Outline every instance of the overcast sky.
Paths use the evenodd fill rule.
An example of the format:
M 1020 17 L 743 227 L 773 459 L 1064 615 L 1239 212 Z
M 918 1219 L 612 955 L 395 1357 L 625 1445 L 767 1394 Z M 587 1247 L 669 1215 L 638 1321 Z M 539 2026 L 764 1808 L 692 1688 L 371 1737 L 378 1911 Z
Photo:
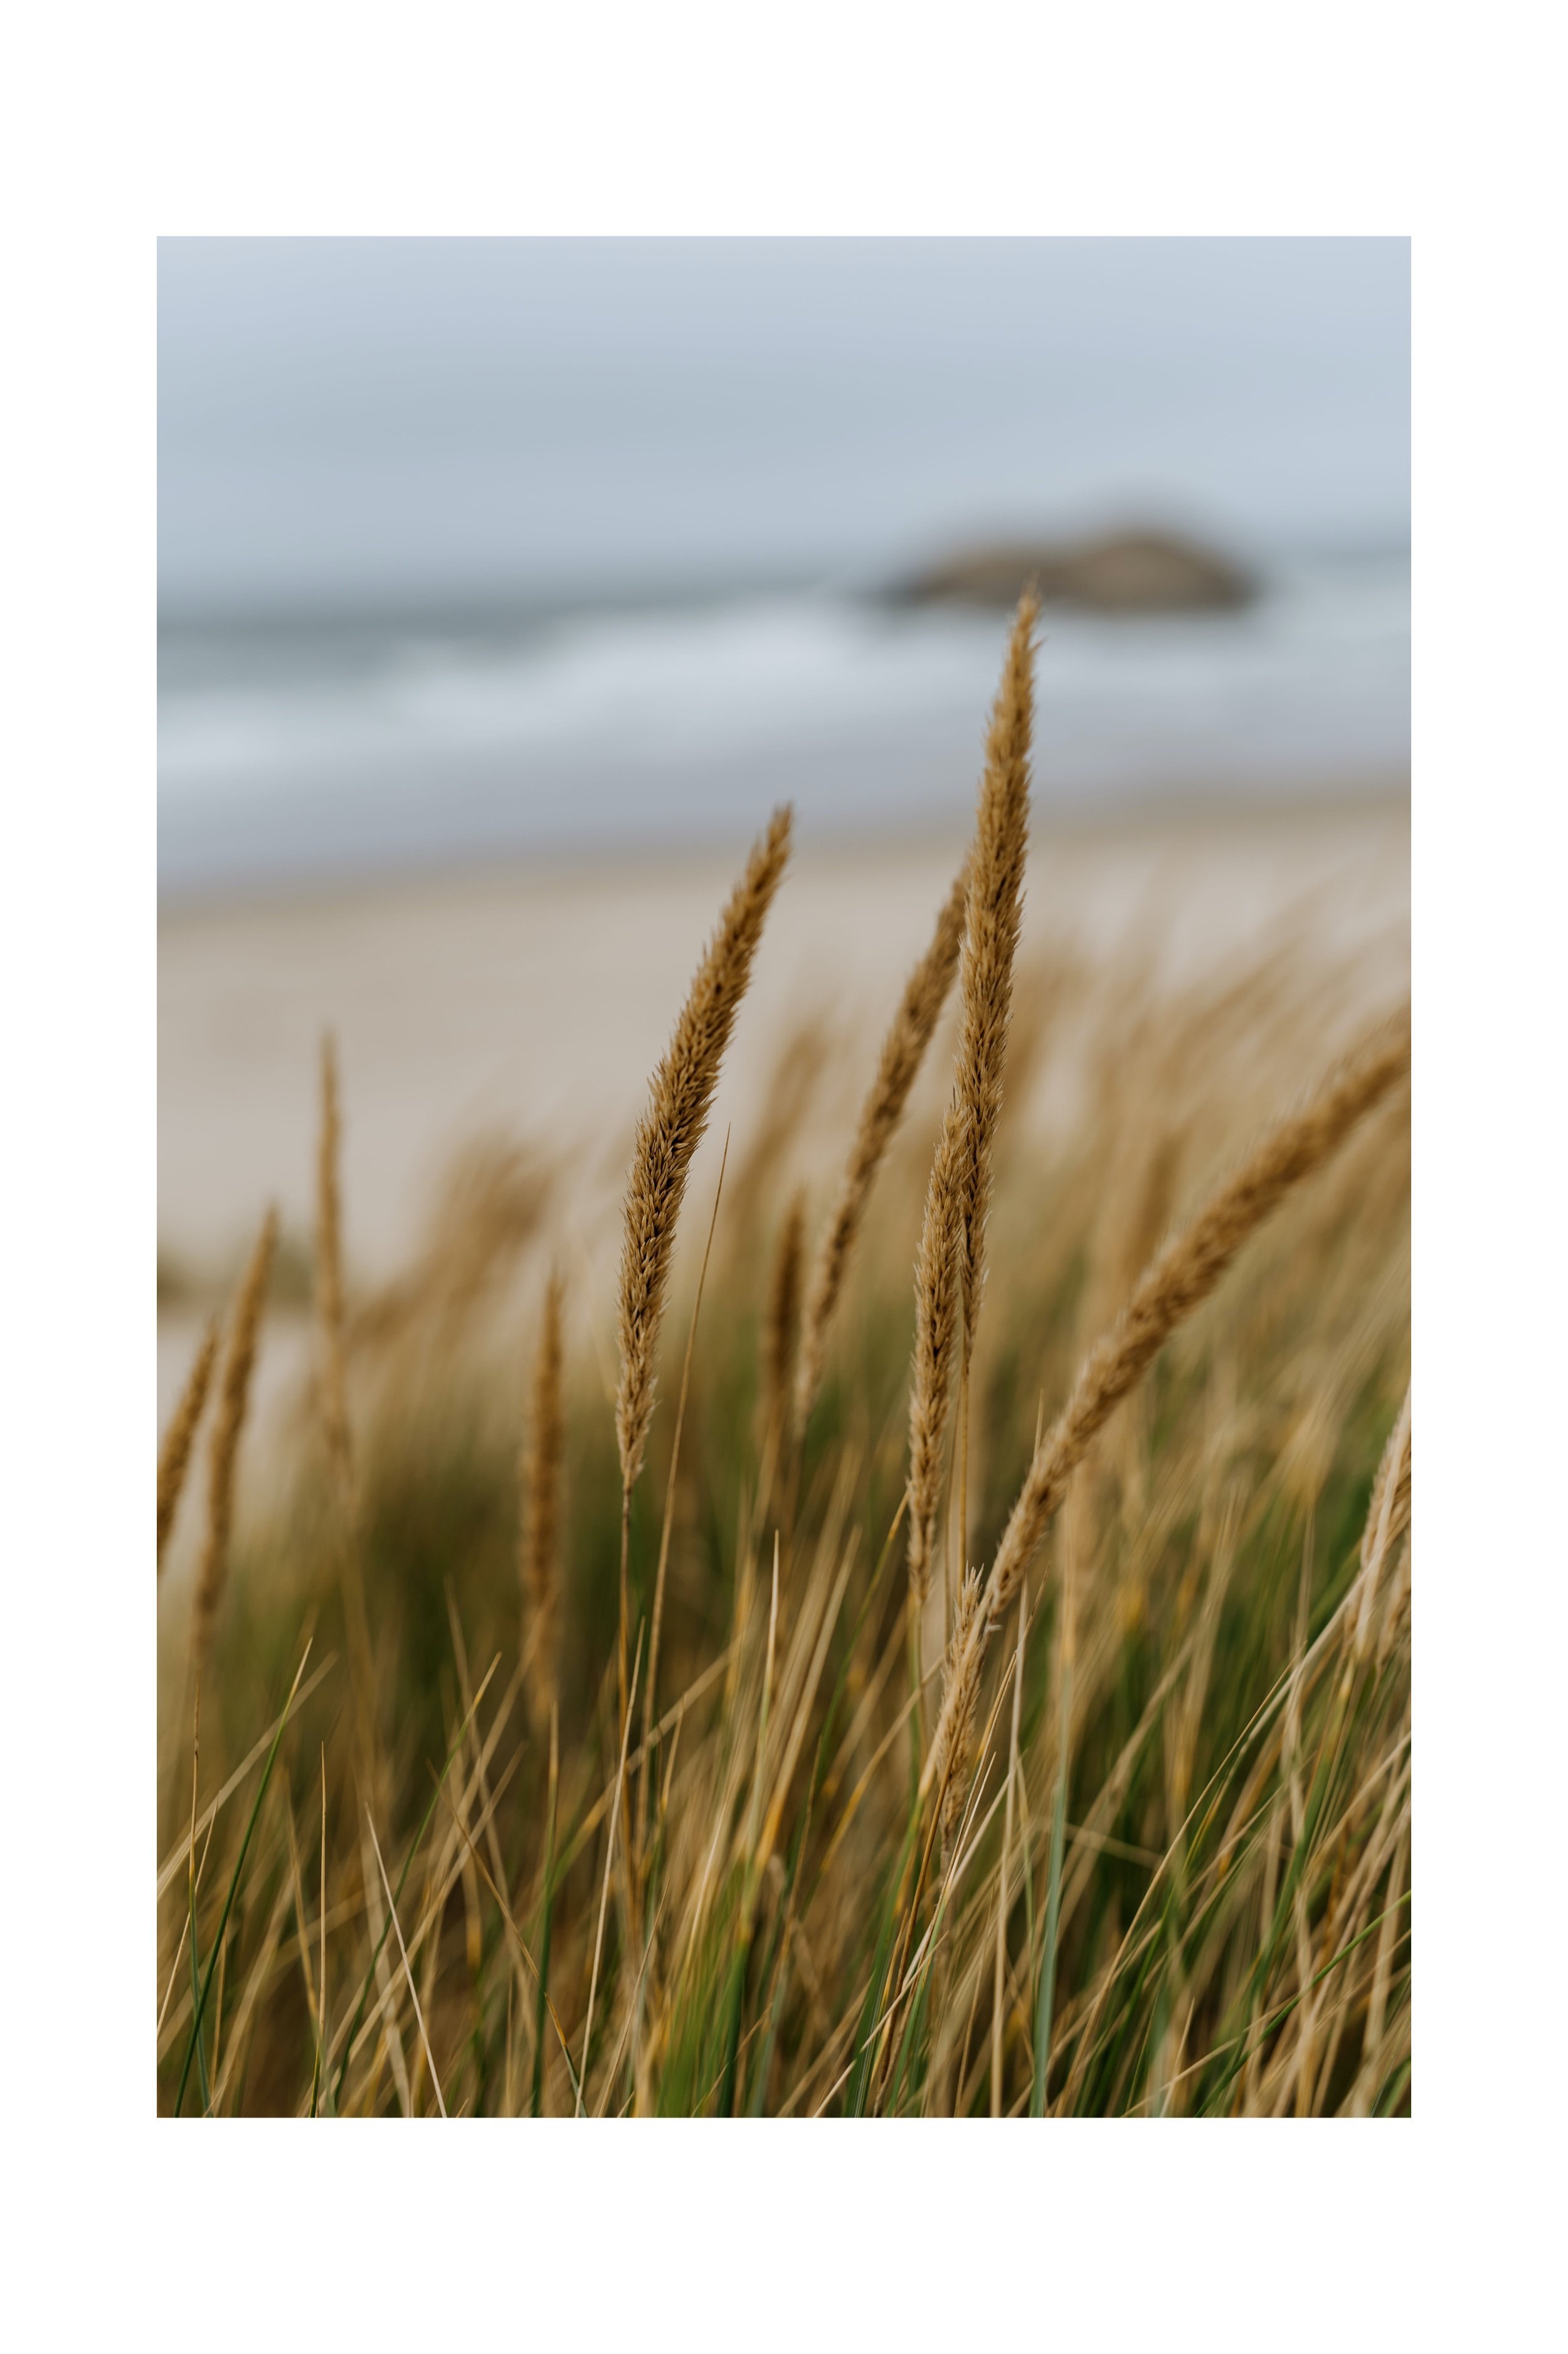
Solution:
M 410 603 L 674 587 L 743 577 L 875 575 L 973 535 L 1150 517 L 1208 531 L 1245 547 L 1399 543 L 1409 527 L 1409 257 L 1404 240 L 163 240 L 159 256 L 160 592 L 170 612 Z

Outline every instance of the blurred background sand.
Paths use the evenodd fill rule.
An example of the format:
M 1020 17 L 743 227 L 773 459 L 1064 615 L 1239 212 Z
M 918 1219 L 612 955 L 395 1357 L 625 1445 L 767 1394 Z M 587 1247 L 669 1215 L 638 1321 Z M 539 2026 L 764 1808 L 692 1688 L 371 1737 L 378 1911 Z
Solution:
M 160 936 L 160 1416 L 169 1411 L 207 1302 L 232 1275 L 268 1201 L 278 1203 L 286 1235 L 303 1248 L 313 1215 L 320 1036 L 329 1025 L 338 1040 L 344 1102 L 343 1174 L 348 1263 L 360 1286 L 389 1279 L 416 1246 L 454 1150 L 472 1137 L 504 1139 L 565 1161 L 571 1172 L 567 1214 L 606 1299 L 613 1279 L 616 1211 L 633 1119 L 737 862 L 719 851 L 634 865 L 589 862 L 418 880 L 167 914 Z M 1025 969 L 1064 956 L 1102 974 L 1141 965 L 1170 983 L 1224 973 L 1278 942 L 1351 970 L 1369 1012 L 1407 985 L 1409 912 L 1409 806 L 1402 795 L 1368 793 L 1251 812 L 1175 810 L 1043 832 L 1033 848 L 1021 954 Z M 793 1173 L 826 1179 L 841 1157 L 882 1030 L 963 847 L 953 837 L 825 848 L 803 841 L 771 918 L 694 1182 L 710 1188 L 719 1139 L 732 1126 L 738 1152 L 760 1126 L 781 1057 L 802 1025 L 819 1028 L 810 1121 L 790 1146 Z M 286 1312 L 261 1370 L 264 1394 L 300 1359 Z M 1040 1089 L 1029 1112 L 1047 1119 L 1052 1096 Z
M 319 1038 L 329 1026 L 338 1041 L 344 1101 L 344 1167 L 352 1260 L 362 1277 L 387 1278 L 409 1249 L 448 1155 L 468 1135 L 497 1132 L 539 1142 L 619 1177 L 633 1118 L 738 862 L 717 851 L 636 866 L 587 863 L 462 875 L 170 914 L 160 928 L 160 1208 L 169 1257 L 207 1273 L 228 1269 L 270 1198 L 289 1230 L 306 1232 L 312 1213 Z M 1035 842 L 1022 954 L 1068 949 L 1104 965 L 1148 949 L 1174 978 L 1230 962 L 1288 926 L 1328 949 L 1381 938 L 1401 954 L 1408 918 L 1408 813 L 1399 797 L 1371 796 L 1251 814 L 1177 811 L 1050 832 Z M 799 850 L 768 929 L 723 1084 L 717 1122 L 752 1119 L 786 1038 L 806 1018 L 862 1046 L 857 1072 L 925 938 L 963 848 L 959 837 Z

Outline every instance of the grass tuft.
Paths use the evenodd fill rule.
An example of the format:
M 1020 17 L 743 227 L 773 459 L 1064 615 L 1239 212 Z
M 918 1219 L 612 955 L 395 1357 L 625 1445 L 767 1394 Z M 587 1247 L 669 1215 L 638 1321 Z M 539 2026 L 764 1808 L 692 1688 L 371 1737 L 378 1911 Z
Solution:
M 1160 969 L 1152 953 L 1031 947 L 1023 928 L 1032 612 L 1017 619 L 992 723 L 974 842 L 880 1046 L 868 1041 L 848 1168 L 820 1198 L 797 1039 L 699 1234 L 677 1236 L 690 1170 L 790 845 L 787 811 L 758 841 L 705 951 L 635 1136 L 617 1286 L 594 1298 L 571 1211 L 583 1170 L 568 1154 L 489 1145 L 464 1157 L 421 1254 L 398 1284 L 345 1300 L 336 1061 L 323 1053 L 314 1400 L 249 1439 L 243 1515 L 235 1478 L 277 1228 L 268 1219 L 231 1309 L 226 1354 L 208 1333 L 159 1453 L 159 1558 L 211 1391 L 207 1544 L 194 1588 L 162 1585 L 159 2108 L 297 2115 L 1408 2115 L 1412 2095 L 1408 1008 L 1388 1014 L 1388 944 L 1306 925 L 1219 970 Z M 958 975 L 958 1044 L 950 1083 L 925 1065 Z M 531 1363 L 519 1476 L 517 1369 Z M 675 1373 L 677 1411 L 654 1415 L 658 1381 Z M 569 1320 L 556 1268 L 576 1251 Z

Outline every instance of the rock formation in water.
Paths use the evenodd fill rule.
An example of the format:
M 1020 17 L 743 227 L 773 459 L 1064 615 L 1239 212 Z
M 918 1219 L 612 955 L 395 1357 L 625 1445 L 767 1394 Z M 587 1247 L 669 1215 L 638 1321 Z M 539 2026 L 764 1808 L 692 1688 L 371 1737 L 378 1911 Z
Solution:
M 978 546 L 931 566 L 899 585 L 894 593 L 901 602 L 952 601 L 1001 609 L 1014 606 L 1025 584 L 1033 582 L 1043 602 L 1108 614 L 1158 614 L 1231 610 L 1248 604 L 1257 593 L 1257 582 L 1228 557 L 1172 534 L 1153 530 L 1127 530 L 1069 543 L 1012 542 Z

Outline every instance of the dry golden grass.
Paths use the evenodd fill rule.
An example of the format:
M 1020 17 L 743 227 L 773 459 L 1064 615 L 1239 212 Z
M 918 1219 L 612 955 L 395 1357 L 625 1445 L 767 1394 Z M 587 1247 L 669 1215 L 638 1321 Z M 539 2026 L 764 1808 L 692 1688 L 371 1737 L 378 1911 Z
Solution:
M 783 874 L 790 845 L 791 812 L 787 807 L 776 812 L 737 883 L 696 974 L 667 1050 L 650 1083 L 650 1103 L 640 1122 L 627 1188 L 618 1309 L 621 1371 L 615 1412 L 623 1490 L 629 1495 L 641 1469 L 653 1405 L 656 1353 L 674 1235 L 694 1154 L 706 1127 L 720 1068 L 769 907 Z
M 800 1296 L 804 1240 L 805 1208 L 803 1195 L 797 1191 L 787 1210 L 775 1254 L 764 1324 L 762 1349 L 762 1393 L 765 1443 L 777 1452 L 787 1425 L 800 1337 Z
M 562 1280 L 558 1269 L 552 1269 L 545 1292 L 530 1395 L 530 1408 L 522 1463 L 523 1504 L 520 1573 L 526 1631 L 529 1691 L 533 1723 L 537 1730 L 547 1726 L 556 1698 L 561 1522 L 565 1428 L 562 1397 Z
M 846 1172 L 819 1255 L 801 1343 L 796 1406 L 797 1426 L 803 1430 L 821 1384 L 827 1336 L 864 1218 L 874 1182 L 896 1131 L 958 968 L 968 896 L 968 868 L 961 869 L 938 915 L 932 940 L 912 971 L 881 1050 L 876 1072 L 864 1101 Z
M 944 1454 L 957 1341 L 960 1373 L 967 1380 L 980 1313 L 995 1137 L 1001 1108 L 1026 852 L 1035 602 L 1026 594 L 1016 616 L 990 728 L 970 852 L 960 978 L 961 1016 L 951 1101 L 933 1162 L 916 1269 L 915 1365 L 910 1405 L 909 1578 L 917 1608 L 931 1591 Z M 960 1490 L 967 1480 L 967 1434 L 960 1429 Z
M 981 1600 L 981 1578 L 978 1570 L 967 1570 L 959 1587 L 952 1632 L 944 1663 L 941 1718 L 954 1762 L 941 1794 L 942 1859 L 945 1869 L 954 1857 L 972 1769 L 975 1714 L 980 1692 L 980 1647 L 971 1639 Z
M 1396 1550 L 1404 1542 L 1410 1524 L 1412 1484 L 1412 1405 L 1409 1390 L 1381 1460 L 1374 1483 L 1360 1553 L 1352 1658 L 1357 1663 L 1365 1655 L 1386 1572 L 1397 1563 Z M 1407 1585 L 1396 1584 L 1389 1599 L 1396 1614 L 1407 1594 Z
M 1254 1229 L 1303 1180 L 1339 1147 L 1354 1126 L 1410 1069 L 1410 1025 L 1408 1006 L 1379 1027 L 1368 1041 L 1321 1085 L 1300 1112 L 1280 1120 L 1192 1223 L 1168 1243 L 1139 1282 L 1125 1309 L 1086 1361 L 1062 1415 L 1036 1453 L 1003 1532 L 969 1640 L 980 1647 L 1010 1606 L 1073 1472 L 1117 1404 L 1132 1388 L 1174 1329 L 1207 1296 Z M 927 1772 L 929 1778 L 942 1772 L 945 1727 L 939 1724 Z
M 540 1154 L 471 1160 L 413 1272 L 377 1302 L 336 1304 L 355 1458 L 350 1581 L 331 1417 L 302 1417 L 255 1461 L 231 1544 L 235 1466 L 271 1247 L 266 1228 L 236 1302 L 212 1445 L 212 1525 L 196 1592 L 163 1584 L 164 1769 L 193 1763 L 177 1670 L 183 1633 L 205 1661 L 196 1800 L 164 1823 L 159 1880 L 159 2107 L 294 2114 L 1389 2115 L 1410 2105 L 1411 1850 L 1408 1015 L 1388 1016 L 1390 959 L 1309 927 L 1189 978 L 1018 940 L 1026 634 L 1020 624 L 991 735 L 995 809 L 884 1042 L 809 1286 L 810 1161 L 779 1105 L 805 1103 L 800 1053 L 678 1253 L 675 1222 L 789 837 L 778 819 L 732 896 L 652 1087 L 632 1160 L 619 1290 L 574 1291 L 568 1331 L 553 1270 L 576 1172 Z M 907 1516 L 933 1588 L 946 1511 L 960 1543 L 947 1641 L 922 1644 Z M 922 1065 L 954 972 L 961 912 L 970 926 L 953 1089 Z M 336 1082 L 323 1090 L 322 1255 L 336 1234 Z M 683 1313 L 676 1412 L 653 1416 L 662 1320 Z M 916 1495 L 909 1394 L 927 1375 L 939 1437 Z M 515 1366 L 533 1363 L 519 1479 Z M 620 1363 L 598 1329 L 620 1305 Z
M 215 1317 L 207 1324 L 185 1386 L 168 1425 L 159 1452 L 157 1474 L 157 1570 L 161 1576 L 166 1543 L 176 1511 L 217 1352 L 220 1327 Z
M 1027 593 L 1018 609 L 988 738 L 986 760 L 969 865 L 969 885 L 960 979 L 962 1013 L 953 1104 L 959 1129 L 959 1185 L 961 1218 L 962 1370 L 967 1373 L 972 1354 L 985 1276 L 985 1234 L 992 1185 L 992 1153 L 1001 1108 L 1012 1004 L 1012 975 L 1020 928 L 1028 828 L 1036 601 Z
M 242 1278 L 234 1310 L 208 1457 L 206 1540 L 197 1579 L 192 1625 L 193 1652 L 198 1673 L 206 1659 L 228 1570 L 238 1449 L 245 1416 L 270 1266 L 277 1239 L 278 1223 L 275 1210 L 270 1208 Z
M 670 1044 L 650 1081 L 650 1102 L 638 1125 L 625 1199 L 618 1305 L 620 1369 L 616 1401 L 616 1427 L 621 1479 L 621 1556 L 617 1646 L 617 1675 L 620 1718 L 629 1730 L 633 1699 L 627 1674 L 629 1635 L 628 1555 L 631 1496 L 642 1468 L 655 1394 L 655 1365 L 673 1242 L 693 1159 L 706 1128 L 722 1061 L 750 974 L 768 912 L 785 870 L 790 845 L 792 811 L 786 806 L 775 811 L 728 900 L 683 1004 Z
M 959 1336 L 959 1256 L 962 1246 L 962 1198 L 957 1127 L 949 1111 L 939 1136 L 927 1190 L 915 1280 L 916 1331 L 909 1411 L 908 1578 L 913 1607 L 921 1613 L 932 1587 L 954 1357 Z

